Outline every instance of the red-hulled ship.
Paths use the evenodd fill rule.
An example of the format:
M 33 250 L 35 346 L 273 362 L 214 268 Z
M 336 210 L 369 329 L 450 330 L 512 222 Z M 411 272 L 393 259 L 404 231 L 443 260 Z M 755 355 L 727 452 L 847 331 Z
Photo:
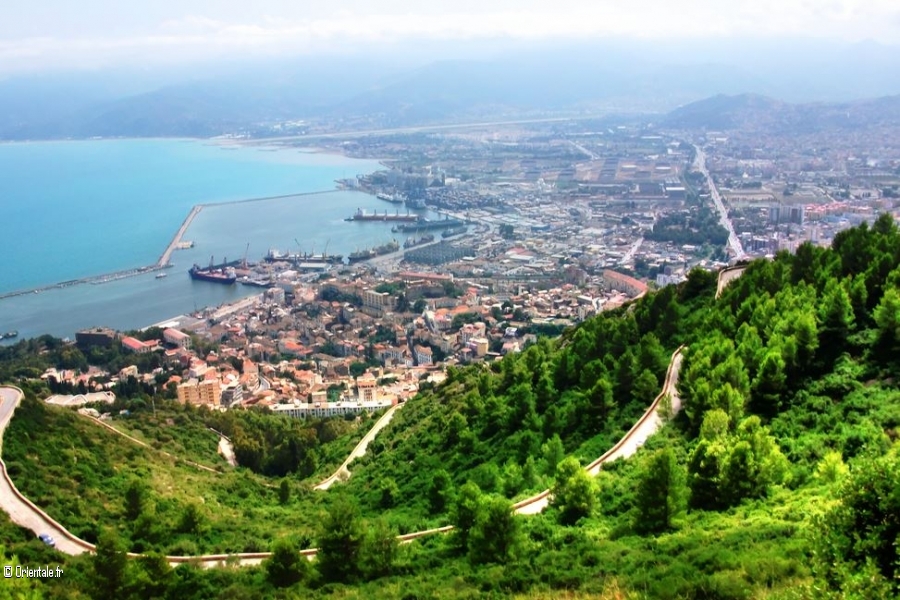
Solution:
M 226 262 L 219 265 L 214 265 L 212 256 L 208 268 L 203 268 L 196 264 L 188 271 L 192 279 L 197 280 L 225 284 L 234 284 L 237 279 L 235 269 Z

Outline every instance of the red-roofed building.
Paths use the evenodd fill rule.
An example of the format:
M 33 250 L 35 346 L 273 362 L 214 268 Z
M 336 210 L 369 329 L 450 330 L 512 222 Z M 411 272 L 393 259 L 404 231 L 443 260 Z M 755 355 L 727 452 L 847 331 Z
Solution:
M 150 352 L 156 348 L 159 345 L 155 343 L 146 343 L 133 337 L 126 336 L 122 338 L 122 345 L 125 350 L 136 353 L 141 354 Z
M 191 340 L 190 336 L 180 331 L 173 328 L 168 328 L 163 331 L 163 338 L 167 344 L 184 348 L 191 348 Z

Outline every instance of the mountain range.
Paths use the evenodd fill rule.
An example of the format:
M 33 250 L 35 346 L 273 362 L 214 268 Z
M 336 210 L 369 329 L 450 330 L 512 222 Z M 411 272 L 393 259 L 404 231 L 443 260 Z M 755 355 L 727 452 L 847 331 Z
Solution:
M 326 122 L 333 128 L 350 128 L 357 124 L 390 127 L 541 115 L 632 114 L 666 115 L 665 122 L 723 128 L 739 125 L 743 117 L 812 126 L 821 119 L 839 126 L 858 124 L 856 109 L 867 115 L 887 108 L 884 118 L 895 119 L 894 102 L 858 104 L 859 99 L 900 94 L 900 55 L 894 48 L 870 43 L 836 47 L 806 43 L 756 45 L 736 40 L 728 44 L 615 42 L 538 46 L 478 57 L 415 60 L 415 49 L 409 49 L 404 60 L 389 55 L 322 57 L 251 64 L 186 66 L 177 73 L 148 73 L 140 72 L 43 74 L 0 79 L 0 139 L 43 139 L 103 136 L 208 136 L 240 132 L 263 135 L 276 123 L 299 120 Z
M 663 126 L 684 129 L 731 130 L 750 128 L 763 131 L 778 132 L 810 133 L 821 130 L 849 130 L 862 131 L 900 126 L 900 95 L 837 103 L 811 103 L 793 104 L 754 94 L 741 94 L 732 96 L 718 95 L 680 107 L 668 113 L 662 122 Z

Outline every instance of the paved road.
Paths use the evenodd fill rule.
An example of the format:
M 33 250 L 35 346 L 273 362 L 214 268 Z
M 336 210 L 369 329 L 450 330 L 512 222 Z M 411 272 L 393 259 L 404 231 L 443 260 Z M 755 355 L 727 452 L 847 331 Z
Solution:
M 0 461 L 0 467 L 3 471 L 0 475 L 0 508 L 8 514 L 14 523 L 33 531 L 36 535 L 46 533 L 50 535 L 55 539 L 57 549 L 67 554 L 76 555 L 87 551 L 87 547 L 69 539 L 67 532 L 63 527 L 45 515 L 39 509 L 24 498 L 15 488 L 8 476 L 5 464 Z M 9 387 L 0 387 L 0 444 L 2 444 L 2 435 L 22 397 L 21 393 L 18 389 Z
M 597 476 L 603 464 L 622 458 L 628 458 L 636 453 L 646 440 L 663 426 L 665 422 L 665 416 L 660 414 L 660 410 L 663 399 L 668 394 L 671 399 L 671 409 L 672 415 L 677 414 L 681 407 L 681 401 L 678 396 L 676 387 L 682 360 L 682 348 L 678 349 L 671 359 L 663 389 L 651 404 L 647 410 L 626 435 L 606 453 L 585 467 L 586 471 L 592 476 Z M 551 499 L 550 490 L 545 490 L 539 494 L 515 504 L 514 509 L 517 514 L 530 515 L 540 513 L 548 506 Z
M 634 256 L 644 241 L 644 237 L 639 237 L 635 242 L 629 249 L 620 261 L 619 265 L 625 265 L 629 263 L 634 257 Z
M 721 270 L 718 275 L 717 284 L 716 298 L 719 298 L 722 292 L 731 281 L 740 277 L 745 272 L 746 266 L 742 266 L 725 270 L 726 269 Z
M 706 177 L 711 196 L 718 212 L 719 212 L 721 225 L 729 232 L 728 244 L 736 259 L 740 259 L 746 256 L 745 252 L 729 218 L 726 209 L 714 182 L 706 166 L 706 157 L 700 147 L 695 145 L 696 156 L 695 161 L 697 169 Z
M 332 485 L 338 481 L 346 479 L 350 477 L 349 464 L 354 460 L 364 455 L 369 444 L 375 437 L 391 420 L 396 412 L 402 405 L 398 404 L 391 407 L 375 424 L 356 446 L 337 470 L 330 476 L 314 487 L 315 490 L 326 490 Z
M 587 149 L 582 145 L 575 142 L 576 141 L 569 140 L 569 144 L 573 146 L 577 150 L 586 156 L 592 161 L 597 160 L 597 156 L 592 152 Z
M 218 453 L 223 456 L 228 463 L 233 467 L 237 467 L 238 465 L 233 449 L 233 445 L 226 437 L 220 436 L 218 447 Z

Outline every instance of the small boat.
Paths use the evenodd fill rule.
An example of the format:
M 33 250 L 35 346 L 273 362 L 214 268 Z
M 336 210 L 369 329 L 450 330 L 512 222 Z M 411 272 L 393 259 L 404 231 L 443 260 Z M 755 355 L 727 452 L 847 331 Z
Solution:
M 155 275 L 156 280 L 157 279 L 161 279 L 167 277 L 167 273 L 159 273 Z

